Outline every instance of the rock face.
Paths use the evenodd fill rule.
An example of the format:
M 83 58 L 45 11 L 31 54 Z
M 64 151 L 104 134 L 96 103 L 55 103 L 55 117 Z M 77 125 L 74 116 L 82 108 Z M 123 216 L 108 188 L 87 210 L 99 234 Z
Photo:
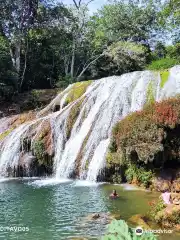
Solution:
M 171 169 L 165 169 L 158 174 L 159 176 L 154 178 L 152 182 L 152 186 L 154 190 L 161 192 L 180 192 L 180 185 L 179 170 Z

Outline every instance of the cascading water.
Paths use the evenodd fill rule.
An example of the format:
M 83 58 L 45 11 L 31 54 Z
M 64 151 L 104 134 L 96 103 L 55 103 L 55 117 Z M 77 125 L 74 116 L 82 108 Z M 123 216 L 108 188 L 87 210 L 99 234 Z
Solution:
M 136 72 L 125 74 L 119 77 L 115 76 L 101 79 L 97 81 L 93 81 L 83 94 L 77 99 L 67 104 L 66 100 L 74 85 L 72 84 L 55 98 L 46 108 L 39 112 L 34 120 L 23 124 L 16 128 L 6 137 L 0 141 L 0 175 L 7 176 L 8 167 L 16 168 L 19 163 L 20 156 L 22 152 L 21 143 L 22 138 L 33 132 L 31 139 L 34 142 L 38 135 L 43 129 L 43 123 L 44 119 L 50 122 L 54 151 L 54 176 L 57 178 L 69 178 L 74 172 L 79 178 L 91 181 L 96 181 L 99 171 L 104 167 L 106 154 L 110 140 L 112 128 L 117 122 L 133 111 L 140 110 L 148 102 L 149 94 L 157 101 L 180 93 L 180 66 L 175 66 L 169 72 L 169 78 L 163 87 L 162 87 L 160 74 L 149 71 Z M 9 119 L 0 120 L 2 132 L 7 129 L 7 122 Z M 68 134 L 69 120 L 73 115 L 74 119 L 71 122 L 70 134 Z M 54 112 L 53 111 L 56 105 L 60 108 Z

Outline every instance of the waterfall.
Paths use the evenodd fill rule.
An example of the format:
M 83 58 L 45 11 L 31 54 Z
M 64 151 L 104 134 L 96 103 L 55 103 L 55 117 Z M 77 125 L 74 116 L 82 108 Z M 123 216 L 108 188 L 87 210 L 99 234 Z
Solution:
M 80 178 L 90 181 L 96 181 L 99 171 L 104 168 L 106 156 L 113 126 L 131 112 L 142 109 L 147 102 L 150 94 L 153 99 L 158 101 L 180 93 L 180 66 L 176 66 L 170 69 L 168 78 L 166 83 L 161 88 L 161 78 L 160 73 L 148 71 L 136 72 L 128 73 L 121 76 L 114 76 L 105 78 L 92 82 L 81 96 L 77 99 L 67 104 L 66 100 L 74 85 L 71 85 L 57 96 L 49 105 L 38 113 L 33 121 L 26 122 L 19 126 L 15 127 L 9 135 L 2 140 L 0 139 L 0 176 L 7 176 L 8 168 L 16 168 L 20 162 L 20 156 L 22 153 L 22 139 L 29 136 L 33 142 L 43 130 L 43 120 L 50 121 L 52 140 L 53 138 L 54 156 L 53 160 L 54 166 L 54 177 L 59 178 L 67 178 L 75 175 Z M 0 133 L 7 130 L 7 123 L 9 123 L 11 118 L 0 119 L 1 124 Z M 59 106 L 59 109 L 54 112 L 55 106 Z

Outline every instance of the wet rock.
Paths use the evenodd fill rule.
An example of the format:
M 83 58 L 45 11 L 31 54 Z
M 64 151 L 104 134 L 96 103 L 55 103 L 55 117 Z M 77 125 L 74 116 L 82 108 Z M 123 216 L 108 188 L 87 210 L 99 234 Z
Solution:
M 150 226 L 147 224 L 146 219 L 143 215 L 139 214 L 132 216 L 128 221 L 134 225 L 139 226 L 140 226 L 144 229 L 150 229 Z
M 0 112 L 0 117 L 1 119 L 4 115 L 4 114 L 1 110 Z
M 161 192 L 166 192 L 166 191 L 170 192 L 171 190 L 171 181 L 169 180 L 165 180 L 161 178 L 156 178 L 155 180 L 154 178 L 152 185 L 154 190 Z
M 115 219 L 119 220 L 120 218 L 120 214 L 103 213 L 94 213 L 92 214 L 91 214 L 86 217 L 85 216 L 84 223 L 85 223 L 97 221 L 99 223 L 103 224 L 107 224 L 111 222 L 111 221 Z

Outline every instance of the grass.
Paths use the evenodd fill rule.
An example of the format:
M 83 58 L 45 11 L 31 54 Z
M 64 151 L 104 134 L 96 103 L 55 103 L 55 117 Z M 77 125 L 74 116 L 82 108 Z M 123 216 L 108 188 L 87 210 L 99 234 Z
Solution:
M 161 71 L 166 70 L 174 66 L 179 64 L 179 61 L 177 59 L 167 58 L 162 58 L 164 59 L 155 60 L 150 63 L 147 67 L 148 70 L 159 70 Z

